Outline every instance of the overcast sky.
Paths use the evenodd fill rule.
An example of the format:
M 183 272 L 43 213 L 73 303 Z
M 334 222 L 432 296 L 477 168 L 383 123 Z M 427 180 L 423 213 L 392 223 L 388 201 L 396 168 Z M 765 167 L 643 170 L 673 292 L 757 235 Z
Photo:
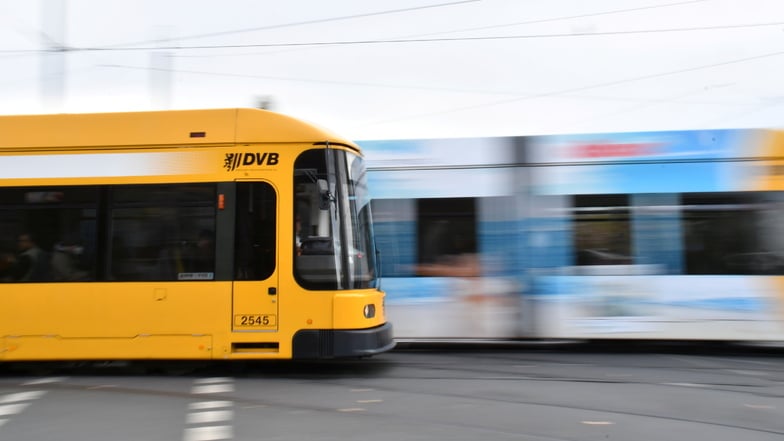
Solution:
M 273 110 L 310 120 L 354 139 L 418 138 L 754 127 L 784 127 L 784 0 L 394 0 L 213 0 L 0 0 L 0 114 L 255 106 L 261 97 L 270 97 Z

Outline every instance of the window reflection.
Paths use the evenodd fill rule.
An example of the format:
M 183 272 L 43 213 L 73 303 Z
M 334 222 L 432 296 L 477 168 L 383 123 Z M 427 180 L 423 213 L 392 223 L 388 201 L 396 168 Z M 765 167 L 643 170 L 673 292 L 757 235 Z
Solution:
M 80 281 L 93 280 L 96 276 L 96 210 L 100 194 L 96 187 L 64 187 L 0 188 L 0 282 L 21 282 Z
M 784 274 L 784 241 L 782 237 L 784 227 L 780 220 L 784 214 L 784 195 L 780 192 L 708 193 L 682 195 L 682 215 L 684 227 L 684 239 L 686 270 L 687 274 Z
M 237 203 L 236 212 L 235 255 L 235 280 L 264 280 L 270 277 L 275 270 L 276 244 L 276 193 L 270 184 L 261 182 L 238 183 L 236 198 Z
M 629 197 L 625 195 L 579 195 L 574 197 L 573 208 L 575 262 L 579 265 L 628 265 L 633 263 L 631 252 L 629 202 Z
M 214 280 L 215 230 L 215 184 L 210 184 L 129 186 L 115 188 L 112 195 L 110 260 L 109 275 L 112 280 Z

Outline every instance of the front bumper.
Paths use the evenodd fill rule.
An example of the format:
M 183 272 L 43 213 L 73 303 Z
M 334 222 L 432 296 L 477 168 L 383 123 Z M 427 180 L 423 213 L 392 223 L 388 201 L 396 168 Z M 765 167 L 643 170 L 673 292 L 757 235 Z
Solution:
M 294 359 L 317 359 L 355 357 L 366 357 L 385 352 L 392 349 L 395 345 L 391 323 L 388 322 L 377 327 L 365 329 L 339 330 L 300 330 L 293 337 L 292 355 Z

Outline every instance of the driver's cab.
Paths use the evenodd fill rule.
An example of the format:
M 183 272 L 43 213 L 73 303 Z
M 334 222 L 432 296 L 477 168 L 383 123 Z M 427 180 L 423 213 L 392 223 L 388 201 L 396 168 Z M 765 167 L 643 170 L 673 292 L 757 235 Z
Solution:
M 296 281 L 306 289 L 352 289 L 376 287 L 375 252 L 372 236 L 369 196 L 367 192 L 365 171 L 361 157 L 351 152 L 334 148 L 307 150 L 299 156 L 295 164 L 294 186 L 295 190 L 295 206 L 294 270 Z

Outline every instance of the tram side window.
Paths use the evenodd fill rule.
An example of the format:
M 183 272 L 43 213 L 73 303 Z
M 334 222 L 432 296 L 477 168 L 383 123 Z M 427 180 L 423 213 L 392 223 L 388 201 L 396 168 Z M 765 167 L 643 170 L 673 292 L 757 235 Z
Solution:
M 720 274 L 779 275 L 784 274 L 784 227 L 780 220 L 784 214 L 784 192 L 739 192 L 737 193 L 703 193 L 683 194 L 681 203 L 684 232 L 684 248 L 687 274 Z
M 348 222 L 352 220 L 337 210 L 341 205 L 339 200 L 341 187 L 336 187 L 334 182 L 330 183 L 329 169 L 332 168 L 345 167 L 345 154 L 334 151 L 314 149 L 303 152 L 295 161 L 294 179 L 295 197 L 294 219 L 300 219 L 299 226 L 295 225 L 295 234 L 291 242 L 295 251 L 294 274 L 300 286 L 310 290 L 331 289 L 338 289 L 343 281 L 344 273 L 343 261 L 340 254 L 343 239 L 339 228 L 340 222 Z M 327 162 L 328 156 L 332 159 L 330 168 Z M 335 157 L 339 157 L 339 161 L 334 161 Z
M 193 280 L 214 280 L 215 262 L 215 216 L 216 184 L 174 184 L 170 185 L 141 185 L 113 187 L 110 196 L 110 243 L 109 276 L 111 280 L 140 281 Z
M 60 187 L 54 188 L 31 187 L 27 188 L 0 188 L 0 282 L 64 282 L 94 280 L 96 265 L 96 215 L 99 193 L 97 187 Z
M 632 264 L 630 226 L 629 199 L 628 195 L 575 195 L 573 199 L 573 216 L 575 261 L 577 266 L 586 265 L 625 265 Z
M 417 273 L 421 276 L 459 276 L 468 277 L 481 275 L 478 260 L 476 214 L 476 198 L 437 198 L 435 199 L 417 199 L 418 224 L 417 231 L 418 253 Z
M 237 184 L 236 199 L 235 254 L 235 280 L 264 280 L 268 278 L 274 273 L 276 264 L 276 194 L 274 189 L 270 184 L 262 182 L 242 182 Z

